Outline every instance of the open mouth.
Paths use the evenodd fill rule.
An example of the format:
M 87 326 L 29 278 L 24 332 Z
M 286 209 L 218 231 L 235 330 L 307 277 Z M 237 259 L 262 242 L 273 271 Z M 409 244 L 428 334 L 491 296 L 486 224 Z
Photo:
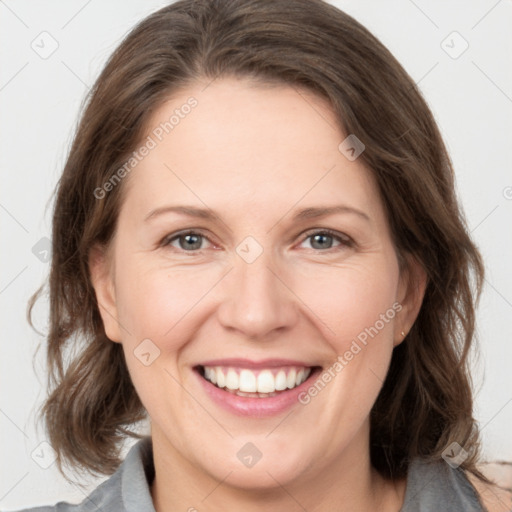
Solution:
M 270 398 L 286 392 L 299 386 L 322 369 L 318 366 L 307 367 L 303 366 L 288 366 L 256 369 L 252 368 L 241 368 L 221 366 L 198 366 L 194 369 L 207 381 L 222 390 L 237 396 L 251 398 Z

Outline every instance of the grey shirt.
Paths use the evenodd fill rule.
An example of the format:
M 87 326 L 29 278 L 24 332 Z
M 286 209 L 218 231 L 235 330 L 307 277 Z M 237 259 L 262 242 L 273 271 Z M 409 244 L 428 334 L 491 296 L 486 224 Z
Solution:
M 25 512 L 155 512 L 150 491 L 150 486 L 154 477 L 151 437 L 144 437 L 131 448 L 122 464 L 112 476 L 100 485 L 82 503 L 74 505 L 63 501 L 55 505 L 24 509 Z M 466 477 L 462 470 L 452 468 L 445 462 L 427 463 L 415 458 L 409 467 L 404 504 L 399 512 L 486 512 L 478 498 L 475 490 Z

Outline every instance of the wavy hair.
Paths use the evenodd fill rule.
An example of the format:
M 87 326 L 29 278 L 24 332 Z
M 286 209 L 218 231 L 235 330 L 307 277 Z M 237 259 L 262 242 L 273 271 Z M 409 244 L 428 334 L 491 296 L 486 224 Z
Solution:
M 150 117 L 173 93 L 201 80 L 208 81 L 225 76 L 251 79 L 259 83 L 278 83 L 311 91 L 328 100 L 345 134 L 356 134 L 366 147 L 361 156 L 376 179 L 391 229 L 396 251 L 403 263 L 411 255 L 426 271 L 428 282 L 419 315 L 404 342 L 394 349 L 389 372 L 370 414 L 370 445 L 372 465 L 383 475 L 394 479 L 405 475 L 411 457 L 437 459 L 453 440 L 470 452 L 461 467 L 477 473 L 478 433 L 475 427 L 468 360 L 474 336 L 475 310 L 483 279 L 483 262 L 470 236 L 455 193 L 453 168 L 436 123 L 415 83 L 388 50 L 368 30 L 344 12 L 321 0 L 180 0 L 153 13 L 135 27 L 115 50 L 89 93 L 55 194 L 51 268 L 49 278 L 50 323 L 47 340 L 48 396 L 41 409 L 49 439 L 56 452 L 59 470 L 65 462 L 93 473 L 112 474 L 120 463 L 120 443 L 129 436 L 139 436 L 131 427 L 148 416 L 131 382 L 120 344 L 111 342 L 106 336 L 89 273 L 89 249 L 98 243 L 109 246 L 123 198 L 123 182 L 99 199 L 94 194 L 126 161 L 142 139 Z M 30 321 L 32 308 L 43 287 L 31 297 L 28 313 Z

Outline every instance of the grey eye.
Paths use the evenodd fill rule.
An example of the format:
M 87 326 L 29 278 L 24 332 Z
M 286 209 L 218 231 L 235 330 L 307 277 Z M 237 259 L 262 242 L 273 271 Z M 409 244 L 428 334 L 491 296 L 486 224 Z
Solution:
M 311 244 L 312 248 L 317 249 L 328 249 L 332 247 L 333 243 L 333 236 L 328 234 L 322 233 L 317 233 L 309 237 L 311 240 Z
M 191 252 L 196 251 L 201 249 L 202 243 L 205 240 L 207 240 L 206 237 L 198 233 L 192 232 L 183 233 L 172 236 L 167 237 L 163 242 L 162 246 L 171 246 L 177 249 L 180 249 L 186 252 Z
M 180 248 L 186 250 L 197 250 L 201 248 L 203 236 L 202 235 L 196 234 L 184 234 L 186 235 L 181 235 L 176 238 L 179 242 Z

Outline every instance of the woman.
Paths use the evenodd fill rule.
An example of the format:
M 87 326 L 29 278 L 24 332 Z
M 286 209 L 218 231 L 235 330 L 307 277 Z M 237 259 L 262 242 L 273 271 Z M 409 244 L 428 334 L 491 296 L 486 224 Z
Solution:
M 51 312 L 48 357 L 53 389 L 42 410 L 58 463 L 112 476 L 75 510 L 225 510 L 383 510 L 505 510 L 505 496 L 478 472 L 478 433 L 474 426 L 467 359 L 474 332 L 474 307 L 483 277 L 482 260 L 468 234 L 456 199 L 450 161 L 430 111 L 408 75 L 384 47 L 356 21 L 334 7 L 318 1 L 182 0 L 158 11 L 137 26 L 114 53 L 93 88 L 58 187 L 53 224 L 53 256 L 50 284 Z M 138 441 L 121 465 L 120 442 L 147 416 L 152 434 Z M 69 503 L 37 510 L 71 510 Z

